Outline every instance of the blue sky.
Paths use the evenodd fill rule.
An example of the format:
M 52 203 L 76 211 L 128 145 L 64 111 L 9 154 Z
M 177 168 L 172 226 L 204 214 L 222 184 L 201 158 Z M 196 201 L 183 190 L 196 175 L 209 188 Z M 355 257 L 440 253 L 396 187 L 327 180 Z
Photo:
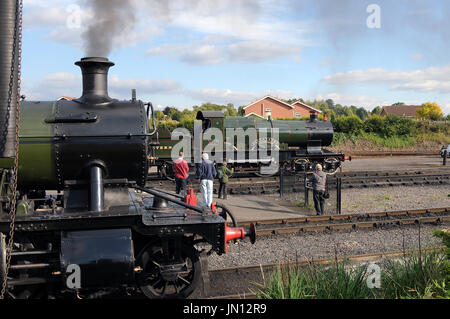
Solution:
M 268 94 L 281 98 L 326 99 L 331 98 L 337 103 L 360 106 L 370 110 L 377 105 L 388 105 L 400 101 L 410 104 L 419 104 L 429 101 L 437 102 L 446 114 L 450 114 L 450 2 L 446 0 L 425 1 L 413 0 L 382 1 L 345 0 L 145 0 L 24 0 L 23 65 L 23 92 L 29 99 L 52 100 L 62 95 L 79 96 L 81 92 L 80 71 L 73 63 L 86 55 L 105 55 L 116 64 L 110 71 L 110 96 L 122 99 L 130 98 L 132 88 L 137 88 L 138 99 L 149 100 L 159 107 L 172 106 L 183 108 L 207 102 L 222 104 L 246 105 Z M 113 45 L 108 49 L 95 39 L 87 40 L 95 31 Z M 110 17 L 114 17 L 115 24 L 111 25 Z M 106 9 L 96 10 L 102 4 Z

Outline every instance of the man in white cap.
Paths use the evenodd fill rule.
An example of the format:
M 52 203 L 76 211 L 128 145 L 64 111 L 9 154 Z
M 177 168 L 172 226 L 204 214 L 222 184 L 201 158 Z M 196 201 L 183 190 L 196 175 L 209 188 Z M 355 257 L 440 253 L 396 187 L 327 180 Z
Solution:
M 327 174 L 322 171 L 322 166 L 318 163 L 315 170 L 312 174 L 312 181 L 313 195 L 314 203 L 317 215 L 322 215 L 324 212 L 324 201 L 325 203 L 324 195 L 326 188 L 326 175 Z
M 201 164 L 197 167 L 196 178 L 200 179 L 200 184 L 203 197 L 203 202 L 207 207 L 211 207 L 212 200 L 213 196 L 213 181 L 217 174 L 216 170 L 212 161 L 210 161 L 207 153 L 202 153 L 202 160 Z

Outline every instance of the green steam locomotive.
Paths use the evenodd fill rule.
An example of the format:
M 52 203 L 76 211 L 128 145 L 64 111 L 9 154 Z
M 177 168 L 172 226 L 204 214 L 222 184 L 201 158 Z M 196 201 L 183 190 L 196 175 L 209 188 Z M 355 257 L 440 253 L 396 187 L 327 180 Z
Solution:
M 265 174 L 276 173 L 279 168 L 298 171 L 312 171 L 316 164 L 321 164 L 324 170 L 329 173 L 335 172 L 347 158 L 341 153 L 335 153 L 323 148 L 332 144 L 334 131 L 331 122 L 318 120 L 315 114 L 311 113 L 309 121 L 263 119 L 252 117 L 225 117 L 222 111 L 199 111 L 196 116 L 203 134 L 201 144 L 191 140 L 191 156 L 187 156 L 190 163 L 195 163 L 194 154 L 202 151 L 212 153 L 217 152 L 217 148 L 208 151 L 208 146 L 212 141 L 212 136 L 219 135 L 223 139 L 218 143 L 221 147 L 222 160 L 226 160 L 236 173 L 250 173 L 260 176 Z M 160 177 L 173 178 L 173 158 L 178 155 L 176 146 L 181 140 L 166 128 L 158 129 L 159 145 L 152 147 L 152 154 L 149 158 L 150 166 L 156 167 Z M 239 129 L 245 135 L 242 143 L 237 143 Z M 268 166 L 277 167 L 275 171 L 267 170 Z M 254 132 L 253 136 L 247 134 L 250 128 Z M 222 134 L 209 133 L 213 129 Z M 267 152 L 266 156 L 261 157 L 261 151 Z M 195 128 L 192 135 L 196 135 Z M 277 156 L 270 156 L 277 152 Z

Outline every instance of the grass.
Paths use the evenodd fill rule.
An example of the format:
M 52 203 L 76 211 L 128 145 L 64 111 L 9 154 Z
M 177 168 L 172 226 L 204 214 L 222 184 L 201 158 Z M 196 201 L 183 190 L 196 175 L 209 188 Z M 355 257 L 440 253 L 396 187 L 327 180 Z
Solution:
M 309 264 L 308 267 L 302 269 L 292 266 L 278 267 L 270 279 L 268 285 L 260 285 L 260 290 L 256 293 L 257 297 L 265 299 L 330 299 L 357 298 L 365 298 L 372 293 L 364 282 L 366 271 L 364 267 L 352 268 L 348 268 L 345 263 L 336 263 L 334 267 L 326 268 L 319 265 Z
M 294 206 L 306 208 L 310 210 L 314 209 L 314 204 L 310 202 L 309 200 L 308 205 L 305 205 L 304 199 L 303 201 L 297 200 L 299 201 L 295 200 L 290 203 Z
M 415 135 L 402 135 L 389 137 L 385 137 L 375 133 L 368 133 L 364 132 L 359 135 L 355 135 L 341 132 L 335 132 L 334 134 L 332 146 L 337 146 L 345 144 L 349 139 L 355 146 L 360 142 L 365 142 L 378 147 L 383 147 L 397 149 L 413 147 L 421 143 L 434 142 L 443 145 L 450 144 L 450 135 L 444 132 L 433 132 L 419 133 Z
M 383 137 L 377 134 L 371 133 L 363 133 L 360 138 L 368 141 L 378 146 L 396 148 L 401 148 L 414 146 L 416 144 L 416 140 L 414 137 L 407 135 L 403 136 Z
M 394 299 L 401 298 L 432 298 L 443 294 L 443 292 L 436 289 L 435 284 L 443 279 L 443 254 L 439 252 L 431 252 L 426 254 L 418 254 L 412 255 L 399 261 L 388 260 L 388 265 L 382 275 L 382 280 L 384 288 L 379 296 L 382 298 Z
M 256 283 L 257 291 L 252 291 L 258 298 L 267 299 L 366 299 L 408 299 L 437 298 L 450 299 L 450 231 L 434 231 L 435 236 L 442 238 L 443 242 L 447 247 L 445 253 L 441 251 L 431 251 L 426 253 L 419 249 L 419 253 L 406 255 L 399 260 L 387 259 L 385 267 L 381 268 L 380 283 L 378 287 L 369 288 L 368 282 L 372 279 L 372 272 L 367 265 L 351 266 L 348 261 L 336 262 L 331 266 L 327 267 L 310 263 L 305 267 L 299 267 L 288 264 L 287 266 L 279 266 L 271 275 L 267 283 L 260 284 Z M 420 246 L 420 234 L 419 236 L 419 248 Z
M 254 284 L 258 287 L 258 291 L 252 291 L 258 298 L 265 299 L 382 299 L 429 298 L 449 298 L 448 283 L 444 280 L 443 255 L 440 251 L 406 256 L 399 261 L 388 260 L 386 269 L 381 271 L 381 288 L 369 288 L 367 283 L 370 273 L 367 265 L 350 267 L 349 261 L 337 262 L 332 266 L 326 267 L 309 263 L 307 267 L 296 267 L 291 265 L 279 266 L 272 274 L 267 283 L 261 284 Z

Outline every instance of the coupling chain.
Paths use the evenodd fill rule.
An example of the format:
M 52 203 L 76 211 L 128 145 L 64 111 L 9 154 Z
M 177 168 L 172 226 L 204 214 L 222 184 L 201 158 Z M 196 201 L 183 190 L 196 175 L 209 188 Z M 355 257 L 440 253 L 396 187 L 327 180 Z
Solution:
M 22 22 L 23 0 L 17 0 L 16 5 L 15 25 L 14 29 L 13 44 L 11 63 L 11 70 L 8 95 L 8 115 L 11 108 L 11 104 L 13 96 L 14 76 L 14 72 L 16 60 L 16 49 L 18 54 L 17 61 L 17 93 L 15 98 L 17 99 L 15 118 L 15 123 L 14 164 L 11 178 L 12 180 L 10 187 L 12 193 L 12 197 L 10 207 L 10 219 L 9 238 L 6 250 L 6 266 L 3 276 L 2 286 L 0 294 L 0 299 L 4 299 L 7 288 L 7 277 L 11 262 L 11 256 L 13 245 L 14 231 L 15 217 L 16 213 L 17 181 L 18 167 L 19 145 L 20 111 L 20 99 L 21 77 L 22 35 Z

